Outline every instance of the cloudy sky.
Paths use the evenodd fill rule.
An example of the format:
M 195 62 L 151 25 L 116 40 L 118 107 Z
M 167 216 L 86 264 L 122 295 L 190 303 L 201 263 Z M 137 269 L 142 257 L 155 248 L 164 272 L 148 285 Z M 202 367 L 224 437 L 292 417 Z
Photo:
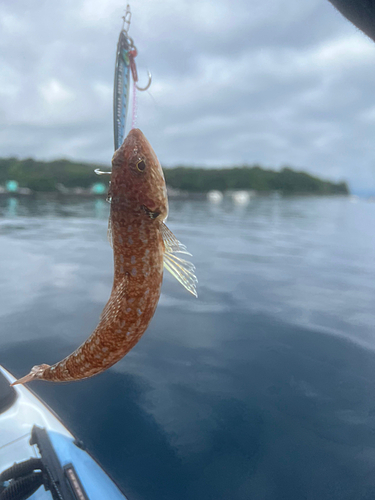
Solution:
M 327 0 L 236 0 L 134 0 L 131 4 L 133 17 L 130 32 L 140 52 L 137 61 L 141 85 L 147 81 L 147 68 L 152 72 L 153 82 L 150 91 L 138 94 L 138 127 L 144 131 L 164 165 L 226 166 L 257 163 L 275 169 L 287 164 L 333 180 L 346 179 L 355 191 L 375 191 L 375 44 L 338 13 Z M 0 157 L 16 156 L 43 159 L 67 158 L 109 164 L 113 150 L 112 102 L 115 49 L 127 0 L 62 0 L 48 1 L 10 0 L 0 2 Z

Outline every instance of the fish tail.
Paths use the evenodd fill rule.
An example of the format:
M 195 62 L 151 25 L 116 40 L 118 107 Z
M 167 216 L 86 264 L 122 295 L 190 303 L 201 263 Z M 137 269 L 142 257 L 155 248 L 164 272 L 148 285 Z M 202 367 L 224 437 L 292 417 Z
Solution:
M 17 380 L 10 385 L 13 386 L 20 384 L 24 384 L 29 382 L 35 379 L 43 379 L 43 377 L 45 372 L 50 366 L 46 364 L 41 364 L 43 365 L 37 365 L 32 368 L 29 374 Z

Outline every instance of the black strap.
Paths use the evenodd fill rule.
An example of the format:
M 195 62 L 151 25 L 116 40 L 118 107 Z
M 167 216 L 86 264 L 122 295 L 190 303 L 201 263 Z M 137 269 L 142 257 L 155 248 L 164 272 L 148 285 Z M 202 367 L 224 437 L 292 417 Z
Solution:
M 37 491 L 40 486 L 44 484 L 44 478 L 42 472 L 35 472 L 25 477 L 21 477 L 15 480 L 12 480 L 8 486 L 1 492 L 0 496 L 0 500 L 24 500 L 28 499 L 31 495 Z
M 36 470 L 42 470 L 42 462 L 40 458 L 29 458 L 31 459 L 18 463 L 16 463 L 7 469 L 0 473 L 0 482 L 2 482 L 11 480 L 16 479 L 20 477 L 29 475 Z

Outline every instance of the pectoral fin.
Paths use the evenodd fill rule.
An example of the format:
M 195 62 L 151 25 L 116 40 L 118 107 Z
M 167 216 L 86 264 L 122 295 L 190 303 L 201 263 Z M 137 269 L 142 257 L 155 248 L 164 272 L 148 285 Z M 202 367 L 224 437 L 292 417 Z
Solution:
M 198 281 L 195 275 L 195 266 L 190 262 L 177 256 L 176 254 L 192 255 L 187 251 L 186 247 L 179 242 L 174 235 L 167 227 L 164 223 L 161 226 L 161 232 L 165 248 L 164 259 L 164 266 L 186 289 L 197 298 L 196 285 Z

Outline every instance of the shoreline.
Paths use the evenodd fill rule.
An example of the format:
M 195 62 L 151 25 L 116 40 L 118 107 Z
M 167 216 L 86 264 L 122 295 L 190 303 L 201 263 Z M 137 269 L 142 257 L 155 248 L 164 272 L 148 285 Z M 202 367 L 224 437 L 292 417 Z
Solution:
M 168 190 L 168 199 L 207 199 L 211 193 L 218 193 L 224 198 L 228 198 L 240 193 L 245 193 L 249 195 L 249 197 L 288 197 L 297 196 L 310 197 L 314 196 L 321 197 L 343 197 L 347 198 L 352 196 L 351 194 L 339 193 L 302 192 L 261 191 L 247 190 L 240 190 L 219 191 L 214 190 L 203 192 L 192 192 L 188 191 L 170 192 Z M 82 198 L 91 199 L 95 198 L 102 199 L 107 199 L 107 193 L 94 193 L 88 192 L 72 193 L 64 193 L 52 191 L 47 192 L 41 191 L 34 191 L 26 193 L 18 192 L 0 192 L 0 198 L 60 198 L 64 199 L 71 198 Z

